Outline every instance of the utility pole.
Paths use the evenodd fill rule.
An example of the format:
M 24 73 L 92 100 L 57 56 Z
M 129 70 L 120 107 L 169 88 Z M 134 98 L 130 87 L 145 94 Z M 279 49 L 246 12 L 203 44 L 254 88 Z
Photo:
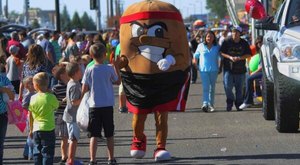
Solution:
M 28 21 L 29 23 L 28 19 L 29 20 L 28 16 L 29 17 L 28 11 L 29 7 L 29 0 L 24 0 L 24 25 L 27 26 L 28 26 Z
M 110 0 L 110 13 L 111 11 L 110 17 L 113 17 L 114 15 L 114 9 L 113 4 L 113 0 Z
M 55 0 L 55 6 L 56 20 L 56 29 L 59 33 L 61 31 L 60 22 L 60 11 L 59 4 L 59 0 Z
M 100 31 L 102 29 L 101 22 L 101 7 L 100 0 L 97 0 L 97 4 L 96 17 L 96 21 L 97 31 Z

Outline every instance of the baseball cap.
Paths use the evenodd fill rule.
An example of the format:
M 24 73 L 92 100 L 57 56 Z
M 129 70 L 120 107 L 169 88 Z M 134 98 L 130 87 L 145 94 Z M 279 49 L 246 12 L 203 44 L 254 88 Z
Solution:
M 234 26 L 232 29 L 232 31 L 236 30 L 237 31 L 241 33 L 239 34 L 242 34 L 242 30 L 243 31 L 241 27 L 239 26 Z
M 19 47 L 18 47 L 14 45 L 13 45 L 9 47 L 9 53 L 12 54 L 17 54 L 19 50 Z

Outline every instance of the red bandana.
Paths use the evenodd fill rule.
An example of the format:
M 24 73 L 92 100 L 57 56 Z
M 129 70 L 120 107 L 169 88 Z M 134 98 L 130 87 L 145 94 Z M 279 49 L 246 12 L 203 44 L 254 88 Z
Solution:
M 128 23 L 136 20 L 153 19 L 166 19 L 175 20 L 181 22 L 183 22 L 182 18 L 180 13 L 176 12 L 157 11 L 156 11 L 145 11 L 147 12 L 142 12 L 136 13 L 129 15 L 124 16 L 120 18 L 120 24 Z

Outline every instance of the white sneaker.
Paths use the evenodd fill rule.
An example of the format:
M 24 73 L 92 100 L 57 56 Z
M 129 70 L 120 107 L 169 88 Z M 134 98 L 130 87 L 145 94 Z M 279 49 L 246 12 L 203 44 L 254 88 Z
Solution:
M 245 109 L 251 106 L 251 104 L 248 104 L 244 103 L 238 107 L 240 108 L 238 109 Z
M 210 112 L 211 112 L 215 111 L 214 107 L 210 105 L 209 104 L 209 108 L 208 108 Z

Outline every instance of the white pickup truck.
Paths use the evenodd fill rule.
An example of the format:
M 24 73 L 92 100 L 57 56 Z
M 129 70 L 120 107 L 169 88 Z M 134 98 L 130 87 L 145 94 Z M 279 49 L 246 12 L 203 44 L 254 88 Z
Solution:
M 262 61 L 263 71 L 262 89 L 263 101 L 263 115 L 266 120 L 275 120 L 276 128 L 279 132 L 297 132 L 299 128 L 299 118 L 300 104 L 299 100 L 300 96 L 300 0 L 285 0 L 279 8 L 275 16 L 256 23 L 256 29 L 262 29 L 266 32 L 264 36 L 263 45 L 260 52 Z

